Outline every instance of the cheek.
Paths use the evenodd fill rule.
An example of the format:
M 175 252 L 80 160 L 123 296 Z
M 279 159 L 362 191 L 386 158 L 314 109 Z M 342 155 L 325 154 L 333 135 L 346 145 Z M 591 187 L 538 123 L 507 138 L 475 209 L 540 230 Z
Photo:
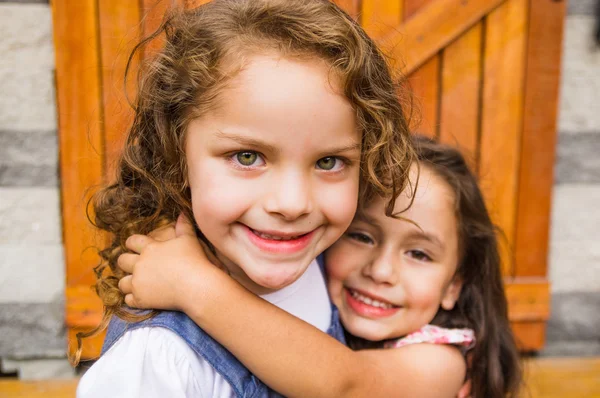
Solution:
M 441 298 L 442 282 L 436 278 L 429 278 L 422 275 L 416 275 L 408 279 L 412 282 L 404 286 L 406 290 L 412 306 L 424 309 L 430 308 L 435 311 L 438 309 Z
M 352 221 L 356 212 L 358 199 L 358 173 L 354 178 L 349 178 L 345 181 L 335 184 L 323 184 L 318 190 L 316 197 L 319 202 L 319 208 L 331 226 L 338 229 L 339 234 L 346 230 Z
M 190 172 L 190 183 L 194 216 L 199 227 L 203 230 L 202 225 L 214 227 L 217 224 L 226 224 L 234 222 L 238 219 L 248 207 L 252 199 L 251 195 L 254 190 L 249 189 L 240 181 L 229 176 L 227 172 L 219 167 L 214 166 L 210 168 L 196 165 L 196 169 Z
M 355 273 L 360 270 L 361 258 L 360 254 L 352 248 L 353 245 L 349 244 L 342 239 L 337 242 L 329 249 L 325 253 L 325 260 L 328 282 L 331 288 L 331 294 L 334 294 L 333 290 L 335 290 L 338 295 L 343 284 Z

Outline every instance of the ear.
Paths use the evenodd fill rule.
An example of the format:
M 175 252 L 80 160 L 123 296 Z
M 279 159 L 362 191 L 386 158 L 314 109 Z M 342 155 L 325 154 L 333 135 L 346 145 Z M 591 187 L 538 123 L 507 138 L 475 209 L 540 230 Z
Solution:
M 441 307 L 446 310 L 449 311 L 453 309 L 460 295 L 463 284 L 462 279 L 456 274 L 453 279 L 447 287 L 441 302 Z

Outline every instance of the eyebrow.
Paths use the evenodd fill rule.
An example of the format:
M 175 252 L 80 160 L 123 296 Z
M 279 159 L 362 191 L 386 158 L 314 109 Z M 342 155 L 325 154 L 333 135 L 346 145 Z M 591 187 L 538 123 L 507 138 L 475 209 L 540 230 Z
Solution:
M 279 153 L 280 149 L 270 144 L 255 138 L 248 137 L 246 136 L 233 133 L 226 133 L 220 130 L 215 133 L 217 137 L 231 140 L 236 142 L 242 145 L 255 148 L 258 147 L 262 148 L 269 152 L 275 153 Z
M 430 242 L 437 245 L 443 249 L 446 248 L 444 244 L 435 234 L 428 233 L 421 229 L 421 227 L 410 222 L 405 219 L 399 219 L 396 221 L 401 221 L 408 222 L 412 225 L 420 229 L 411 231 L 404 237 L 407 239 L 422 239 Z M 359 213 L 361 214 L 357 214 L 356 219 L 377 227 L 379 227 L 379 225 L 375 218 L 363 213 Z
M 234 133 L 226 133 L 220 130 L 215 133 L 217 137 L 231 140 L 248 147 L 257 147 L 264 148 L 267 152 L 278 153 L 282 151 L 273 145 L 258 139 Z M 362 145 L 359 141 L 351 144 L 343 146 L 330 148 L 321 151 L 318 156 L 322 157 L 335 155 L 341 153 L 360 150 Z
M 350 152 L 355 151 L 360 151 L 362 146 L 361 142 L 357 142 L 351 144 L 339 147 L 328 148 L 324 150 L 322 150 L 318 156 L 322 156 L 321 157 L 337 155 L 337 154 Z

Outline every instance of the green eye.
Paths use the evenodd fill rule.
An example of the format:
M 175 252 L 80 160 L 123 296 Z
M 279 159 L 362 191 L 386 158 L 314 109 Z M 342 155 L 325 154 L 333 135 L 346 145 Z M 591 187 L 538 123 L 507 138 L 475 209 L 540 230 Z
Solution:
M 333 170 L 336 166 L 338 159 L 335 157 L 324 157 L 326 158 L 319 159 L 317 162 L 317 167 L 323 170 Z
M 255 164 L 258 159 L 258 156 L 256 152 L 251 152 L 248 151 L 244 152 L 240 152 L 236 154 L 236 158 L 239 163 L 244 166 L 251 166 Z

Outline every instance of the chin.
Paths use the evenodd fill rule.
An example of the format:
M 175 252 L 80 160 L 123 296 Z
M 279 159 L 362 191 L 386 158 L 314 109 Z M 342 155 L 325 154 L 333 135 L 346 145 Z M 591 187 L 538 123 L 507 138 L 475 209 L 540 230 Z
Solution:
M 366 340 L 373 341 L 380 341 L 392 338 L 390 337 L 390 332 L 386 330 L 382 330 L 376 325 L 366 325 L 348 324 L 344 323 L 345 329 L 351 334 L 355 336 Z
M 275 269 L 271 268 L 268 270 L 261 270 L 257 272 L 253 272 L 244 270 L 250 279 L 256 284 L 271 290 L 279 290 L 291 284 L 301 277 L 308 267 L 304 267 L 301 269 L 294 267 L 294 269 L 280 269 L 284 267 L 278 266 L 280 267 L 274 266 Z

